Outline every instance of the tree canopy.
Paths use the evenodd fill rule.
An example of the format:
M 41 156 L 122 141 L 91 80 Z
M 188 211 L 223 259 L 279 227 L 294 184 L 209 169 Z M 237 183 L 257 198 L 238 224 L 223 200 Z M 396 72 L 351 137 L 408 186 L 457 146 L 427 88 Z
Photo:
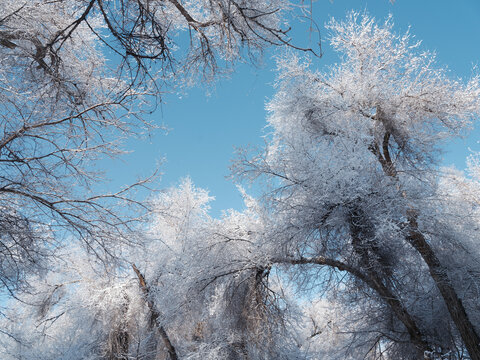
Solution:
M 252 58 L 268 45 L 290 45 L 287 27 L 283 28 L 283 12 L 289 7 L 287 2 L 230 1 L 226 2 L 190 2 L 138 0 L 129 1 L 75 0 L 48 1 L 40 0 L 22 2 L 2 0 L 0 11 L 0 123 L 2 131 L 0 135 L 0 206 L 2 213 L 0 223 L 1 287 L 12 295 L 25 284 L 26 272 L 38 273 L 49 266 L 43 261 L 53 255 L 55 249 L 64 245 L 66 239 L 79 239 L 100 259 L 111 261 L 116 255 L 116 243 L 133 242 L 136 237 L 133 229 L 150 209 L 135 196 L 135 191 L 150 184 L 155 175 L 113 191 L 99 191 L 99 183 L 106 182 L 97 161 L 124 153 L 122 141 L 132 136 L 146 136 L 158 125 L 146 120 L 146 116 L 158 104 L 165 89 L 193 84 L 199 78 L 210 80 L 235 62 Z
M 480 84 L 477 75 L 466 81 L 455 79 L 408 33 L 396 34 L 391 17 L 381 24 L 367 14 L 351 13 L 343 20 L 332 19 L 327 26 L 331 42 L 341 61 L 324 72 L 311 70 L 313 61 L 294 52 L 279 58 L 275 97 L 266 105 L 269 112 L 265 147 L 258 152 L 241 151 L 231 170 L 236 177 L 263 184 L 263 194 L 255 199 L 240 187 L 246 210 L 225 212 L 219 219 L 209 216 L 210 195 L 185 178 L 180 185 L 158 193 L 145 202 L 131 201 L 121 192 L 104 197 L 122 200 L 150 209 L 146 226 L 129 231 L 130 222 L 117 224 L 102 216 L 89 222 L 102 231 L 93 239 L 112 240 L 119 263 L 93 262 L 87 246 L 69 246 L 46 258 L 48 270 L 22 273 L 30 287 L 28 292 L 20 292 L 0 322 L 0 348 L 7 359 L 324 359 L 480 359 L 480 271 L 478 238 L 480 188 L 478 155 L 471 155 L 467 173 L 438 165 L 442 144 L 469 131 L 480 112 Z M 134 106 L 143 95 L 135 82 L 125 80 L 128 91 L 114 109 L 104 104 L 90 116 L 88 102 L 115 92 L 122 77 L 100 77 L 87 84 L 97 91 L 87 91 L 77 109 L 75 99 L 56 101 L 69 92 L 58 90 L 54 100 L 50 91 L 33 104 L 29 98 L 22 110 L 45 119 L 44 100 L 57 116 L 45 125 L 58 131 L 54 141 L 77 142 L 76 150 L 90 145 L 91 135 L 103 137 L 105 128 L 123 132 L 118 112 L 126 100 Z M 74 44 L 68 29 L 85 29 L 94 43 L 110 32 L 115 45 L 131 51 L 138 67 L 151 54 L 167 55 L 161 44 L 146 42 L 145 49 L 135 31 L 160 31 L 144 20 L 144 8 L 132 23 L 125 20 L 145 2 L 127 1 L 123 12 L 109 13 L 114 2 L 86 1 L 77 25 L 68 25 L 54 40 Z M 243 3 L 233 3 L 232 15 L 212 20 L 221 3 L 212 3 L 204 10 L 171 1 L 159 4 L 158 15 L 174 14 L 196 32 L 200 46 L 210 43 L 210 34 L 224 43 L 227 32 L 210 33 L 211 26 L 230 26 L 238 45 L 244 41 L 237 21 L 241 21 L 261 44 L 285 43 L 284 32 L 273 32 L 276 23 L 264 23 L 270 15 L 277 16 L 265 3 L 255 3 L 258 13 Z M 31 133 L 39 119 L 6 138 L 5 155 L 16 169 L 25 163 L 32 177 L 49 169 L 42 184 L 31 187 L 61 200 L 44 200 L 41 192 L 26 196 L 68 222 L 81 221 L 91 207 L 116 219 L 116 212 L 97 203 L 97 197 L 68 202 L 69 188 L 44 190 L 52 173 L 52 165 L 37 169 L 31 164 L 44 164 L 37 151 L 46 135 Z M 9 241 L 20 258 L 38 249 L 52 250 L 28 245 L 58 237 L 46 213 L 35 223 L 5 200 L 5 244 Z M 89 180 L 77 165 L 85 161 L 66 145 L 60 156 L 50 150 L 69 181 Z M 32 145 L 18 141 L 19 150 L 35 152 L 19 162 L 9 149 L 25 134 L 32 136 Z M 29 77 L 37 71 L 48 74 L 35 57 L 24 60 Z M 3 47 L 13 51 L 23 39 L 14 36 L 1 38 Z M 107 26 L 93 33 L 87 19 L 95 14 Z M 5 261 L 4 282 L 17 283 Z M 136 241 L 115 241 L 110 229 Z M 38 95 L 43 88 L 32 79 L 30 87 Z M 80 57 L 73 57 L 80 67 L 89 65 Z M 27 38 L 30 50 L 36 49 L 33 41 Z M 95 145 L 109 149 L 102 139 Z M 91 231 L 74 223 L 73 229 Z M 13 121 L 4 117 L 5 127 Z M 52 78 L 48 84 L 59 86 Z

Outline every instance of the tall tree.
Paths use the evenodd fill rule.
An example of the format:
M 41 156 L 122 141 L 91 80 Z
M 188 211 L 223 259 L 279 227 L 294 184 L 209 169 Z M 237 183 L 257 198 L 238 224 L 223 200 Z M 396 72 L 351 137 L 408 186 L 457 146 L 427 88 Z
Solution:
M 239 170 L 243 175 L 268 177 L 272 187 L 263 198 L 269 213 L 270 243 L 278 245 L 271 255 L 271 262 L 301 266 L 304 271 L 316 265 L 345 273 L 346 301 L 351 301 L 353 288 L 375 300 L 362 302 L 372 326 L 361 339 L 371 344 L 389 344 L 386 351 L 396 358 L 409 358 L 409 350 L 418 358 L 437 352 L 463 358 L 463 349 L 467 350 L 471 359 L 480 359 L 478 303 L 474 300 L 478 294 L 478 251 L 472 246 L 479 238 L 468 229 L 478 223 L 478 213 L 464 198 L 468 191 L 456 191 L 450 196 L 445 185 L 451 175 L 438 167 L 440 145 L 446 140 L 467 131 L 480 111 L 480 89 L 478 76 L 466 83 L 448 78 L 445 69 L 436 67 L 434 54 L 420 50 L 420 42 L 412 42 L 409 34 L 394 34 L 392 19 L 379 26 L 370 16 L 351 13 L 345 21 L 332 20 L 328 25 L 332 47 L 339 52 L 341 61 L 325 73 L 308 71 L 309 65 L 292 56 L 279 61 L 278 93 L 268 106 L 271 115 L 268 120 L 272 133 L 264 153 L 252 159 L 244 158 Z M 452 203 L 463 202 L 470 212 L 460 219 L 452 210 Z M 464 281 L 455 281 L 462 272 Z M 405 343 L 412 344 L 410 350 L 405 349 Z

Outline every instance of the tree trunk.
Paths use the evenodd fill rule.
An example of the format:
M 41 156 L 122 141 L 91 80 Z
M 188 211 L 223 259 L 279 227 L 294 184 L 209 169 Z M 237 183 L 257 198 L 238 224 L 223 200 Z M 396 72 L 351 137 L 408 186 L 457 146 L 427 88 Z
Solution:
M 368 285 L 379 294 L 381 298 L 385 301 L 396 316 L 402 323 L 405 327 L 409 335 L 411 341 L 414 345 L 417 351 L 418 359 L 424 359 L 424 353 L 430 350 L 429 346 L 424 340 L 421 332 L 415 320 L 410 314 L 401 301 L 388 286 L 391 282 L 391 274 L 387 264 L 380 263 L 381 256 L 379 254 L 378 245 L 374 239 L 374 232 L 373 225 L 368 222 L 367 218 L 360 207 L 355 207 L 352 211 L 349 218 L 350 228 L 350 233 L 352 240 L 352 245 L 355 252 L 360 257 L 360 266 L 364 269 L 366 276 L 369 280 Z
M 139 284 L 145 297 L 146 302 L 150 311 L 150 320 L 151 324 L 155 326 L 159 333 L 161 337 L 169 355 L 170 360 L 178 360 L 178 356 L 176 352 L 175 348 L 171 342 L 164 328 L 160 323 L 158 319 L 159 319 L 160 315 L 156 309 L 153 302 L 149 297 L 150 292 L 143 275 L 138 269 L 135 264 L 132 264 L 132 267 L 137 276 L 139 280 Z
M 480 339 L 473 325 L 469 319 L 465 309 L 461 300 L 457 295 L 452 283 L 445 269 L 442 265 L 431 247 L 427 242 L 423 234 L 419 232 L 415 214 L 412 210 L 409 215 L 410 233 L 407 239 L 412 246 L 418 251 L 427 265 L 430 273 L 444 300 L 452 319 L 455 324 L 458 331 L 472 360 L 480 360 Z
M 406 212 L 410 229 L 407 240 L 411 245 L 421 256 L 427 265 L 430 273 L 443 298 L 452 319 L 472 360 L 480 360 L 480 338 L 476 332 L 474 325 L 471 323 L 461 300 L 457 295 L 445 269 L 440 262 L 434 251 L 428 243 L 423 235 L 419 230 L 417 220 L 417 212 L 413 207 Z M 389 153 L 389 149 L 390 133 L 387 131 L 384 136 L 382 147 L 383 153 L 381 153 L 378 145 L 374 143 L 371 149 L 372 153 L 377 157 L 385 174 L 393 178 L 397 178 L 397 173 Z M 402 197 L 407 198 L 407 194 L 402 191 Z M 384 119 L 380 120 L 385 123 Z

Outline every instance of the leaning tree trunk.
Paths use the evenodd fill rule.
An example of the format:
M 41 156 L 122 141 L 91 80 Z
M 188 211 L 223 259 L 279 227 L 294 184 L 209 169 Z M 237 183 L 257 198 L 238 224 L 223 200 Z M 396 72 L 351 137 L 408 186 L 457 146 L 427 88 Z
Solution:
M 178 356 L 176 350 L 169 337 L 164 327 L 161 325 L 159 320 L 160 316 L 159 312 L 157 311 L 153 302 L 150 297 L 150 290 L 142 273 L 138 269 L 135 264 L 132 264 L 132 267 L 138 278 L 140 287 L 145 296 L 145 300 L 150 311 L 150 321 L 153 326 L 155 326 L 162 340 L 171 360 L 178 360 Z
M 444 266 L 443 266 L 432 248 L 428 243 L 418 227 L 417 218 L 417 211 L 412 207 L 407 213 L 409 228 L 409 233 L 406 239 L 411 245 L 421 256 L 425 262 L 433 279 L 443 298 L 452 319 L 472 360 L 480 360 L 480 338 L 468 316 L 461 300 L 458 296 Z M 381 151 L 379 145 L 375 143 L 369 148 L 379 161 L 385 174 L 393 178 L 397 178 L 397 171 L 389 153 L 389 143 L 391 134 L 387 131 L 384 136 Z M 406 192 L 402 192 L 402 197 L 407 198 Z
M 351 238 L 353 247 L 355 252 L 359 257 L 360 264 L 369 280 L 368 285 L 378 293 L 405 327 L 409 335 L 411 341 L 415 347 L 418 359 L 424 359 L 424 353 L 431 350 L 414 318 L 410 314 L 401 301 L 388 286 L 384 284 L 384 279 L 387 284 L 391 282 L 391 275 L 387 264 L 382 264 L 375 258 L 379 258 L 378 249 L 378 244 L 375 243 L 373 231 L 373 226 L 359 207 L 355 207 L 351 212 L 349 220 Z
M 432 248 L 427 242 L 424 236 L 418 229 L 418 225 L 416 220 L 416 216 L 412 210 L 409 215 L 410 233 L 407 239 L 412 246 L 418 251 L 427 265 L 430 273 L 445 302 L 451 317 L 459 333 L 472 360 L 480 360 L 480 339 L 475 329 L 468 316 L 461 300 L 457 295 L 452 283 L 447 273 L 445 268 L 440 262 Z

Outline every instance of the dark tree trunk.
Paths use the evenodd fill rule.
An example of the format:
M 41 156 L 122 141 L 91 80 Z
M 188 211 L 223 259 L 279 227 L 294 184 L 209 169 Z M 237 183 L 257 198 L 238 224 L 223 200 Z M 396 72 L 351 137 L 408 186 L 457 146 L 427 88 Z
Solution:
M 423 338 L 422 334 L 415 320 L 410 314 L 401 301 L 386 284 L 391 283 L 391 272 L 388 264 L 381 263 L 382 256 L 380 256 L 378 245 L 374 238 L 374 232 L 373 225 L 369 223 L 364 213 L 359 207 L 355 207 L 351 212 L 349 221 L 350 225 L 350 233 L 352 240 L 352 245 L 355 252 L 359 258 L 359 265 L 365 272 L 366 276 L 369 280 L 369 286 L 376 291 L 406 328 L 410 338 L 416 349 L 418 359 L 424 359 L 424 352 L 431 350 Z
M 445 268 L 440 262 L 432 248 L 428 243 L 418 227 L 417 218 L 417 211 L 412 207 L 407 213 L 409 228 L 409 234 L 406 239 L 411 245 L 420 255 L 427 265 L 431 276 L 440 292 L 443 298 L 452 319 L 472 360 L 480 360 L 480 338 L 476 331 L 474 326 L 469 319 L 465 309 L 461 300 L 458 296 L 449 278 Z M 377 157 L 385 174 L 393 178 L 397 178 L 397 172 L 391 158 L 389 151 L 390 132 L 386 131 L 383 141 L 382 147 L 383 155 L 377 143 L 373 144 L 371 148 L 372 153 Z M 383 115 L 379 112 L 378 117 L 385 125 L 387 123 Z M 402 191 L 402 196 L 407 200 L 407 194 Z M 397 140 L 397 144 L 401 145 Z
M 420 254 L 427 265 L 430 273 L 443 298 L 452 319 L 461 337 L 472 360 L 480 360 L 480 339 L 473 325 L 469 319 L 465 309 L 461 300 L 458 296 L 448 275 L 432 248 L 427 242 L 423 234 L 419 231 L 415 213 L 412 210 L 409 215 L 410 233 L 408 237 L 408 241 Z
M 143 275 L 133 263 L 132 267 L 138 278 L 140 287 L 145 296 L 145 300 L 150 311 L 150 322 L 152 326 L 155 326 L 163 342 L 171 360 L 178 360 L 178 356 L 176 352 L 175 348 L 169 338 L 164 327 L 160 324 L 159 319 L 160 315 L 156 309 L 149 295 L 150 293 L 149 287 L 147 286 L 146 281 Z

